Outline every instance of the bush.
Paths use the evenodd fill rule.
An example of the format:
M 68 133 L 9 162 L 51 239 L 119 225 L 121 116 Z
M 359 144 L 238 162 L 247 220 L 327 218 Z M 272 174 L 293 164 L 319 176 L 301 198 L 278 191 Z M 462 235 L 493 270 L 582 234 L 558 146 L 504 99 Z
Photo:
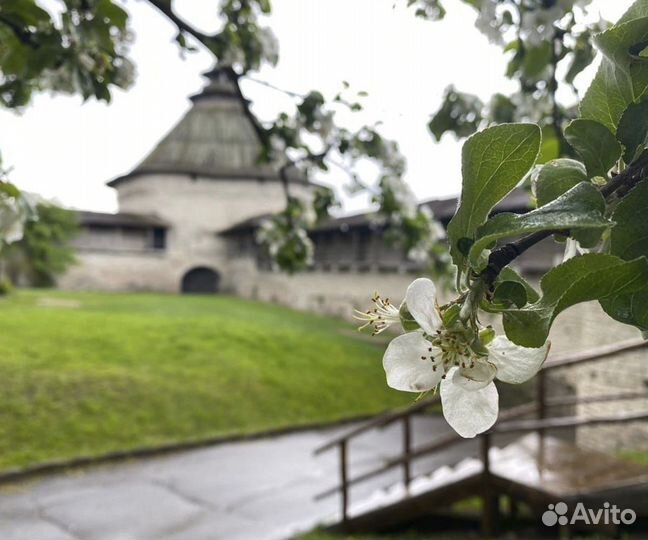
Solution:
M 2 277 L 1 279 L 0 277 L 0 296 L 5 296 L 9 294 L 13 291 L 13 286 L 10 280 L 6 277 Z

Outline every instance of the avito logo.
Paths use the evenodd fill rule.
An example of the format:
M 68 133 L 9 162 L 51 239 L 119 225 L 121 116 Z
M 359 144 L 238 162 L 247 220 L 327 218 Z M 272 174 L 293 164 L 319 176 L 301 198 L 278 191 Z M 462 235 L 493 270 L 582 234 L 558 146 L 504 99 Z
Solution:
M 569 514 L 569 506 L 564 502 L 559 502 L 556 504 L 548 504 L 548 510 L 543 513 L 542 518 L 543 525 L 552 526 L 558 525 L 563 526 L 570 524 L 596 525 L 600 524 L 607 525 L 631 525 L 636 521 L 637 517 L 635 512 L 630 509 L 622 509 L 605 501 L 602 508 L 595 509 L 586 507 L 583 503 L 578 503 L 574 509 L 573 513 Z

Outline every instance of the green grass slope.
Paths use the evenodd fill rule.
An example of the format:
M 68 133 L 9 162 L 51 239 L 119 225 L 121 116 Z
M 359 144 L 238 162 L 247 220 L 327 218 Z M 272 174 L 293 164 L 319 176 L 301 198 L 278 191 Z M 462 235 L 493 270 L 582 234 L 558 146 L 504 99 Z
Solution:
M 340 321 L 229 297 L 189 297 L 140 294 L 67 293 L 52 291 L 25 291 L 0 301 L 0 470 L 50 460 L 219 435 L 247 433 L 273 428 L 327 421 L 374 412 L 411 402 L 410 397 L 387 389 L 381 365 L 382 346 L 354 332 L 352 326 Z

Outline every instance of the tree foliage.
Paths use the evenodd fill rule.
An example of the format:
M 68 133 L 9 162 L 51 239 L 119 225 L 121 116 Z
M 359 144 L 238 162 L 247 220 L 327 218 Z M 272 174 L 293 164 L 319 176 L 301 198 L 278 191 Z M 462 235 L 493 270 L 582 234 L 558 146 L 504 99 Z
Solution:
M 572 155 L 572 150 L 565 143 L 561 130 L 576 116 L 575 103 L 561 103 L 556 96 L 561 86 L 573 89 L 574 101 L 577 96 L 574 84 L 576 77 L 594 62 L 596 51 L 592 43 L 592 37 L 608 25 L 603 21 L 592 22 L 586 11 L 589 0 L 461 0 L 477 11 L 476 27 L 493 43 L 500 46 L 509 59 L 506 71 L 506 77 L 518 81 L 519 89 L 511 95 L 496 94 L 486 103 L 470 93 L 460 91 L 451 86 L 447 90 L 440 108 L 434 115 L 429 125 L 432 134 L 438 141 L 446 133 L 452 133 L 459 138 L 464 138 L 479 130 L 494 124 L 516 122 L 534 122 L 543 130 L 543 150 L 539 162 Z
M 40 203 L 36 206 L 34 216 L 25 223 L 22 239 L 12 244 L 9 248 L 6 257 L 9 274 L 14 282 L 25 282 L 32 286 L 39 287 L 49 287 L 55 285 L 57 276 L 65 272 L 75 261 L 74 250 L 69 243 L 78 232 L 78 221 L 75 213 L 49 203 Z

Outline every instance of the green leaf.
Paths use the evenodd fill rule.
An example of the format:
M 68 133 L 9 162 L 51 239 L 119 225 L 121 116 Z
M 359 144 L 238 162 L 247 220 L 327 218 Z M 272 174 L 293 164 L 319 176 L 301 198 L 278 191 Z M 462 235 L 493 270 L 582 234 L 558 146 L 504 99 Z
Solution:
M 534 303 L 538 301 L 540 297 L 536 290 L 523 278 L 515 271 L 509 267 L 505 267 L 499 274 L 495 282 L 493 296 L 489 299 L 483 298 L 480 306 L 483 311 L 490 313 L 495 313 L 500 314 L 505 311 L 514 307 L 522 307 L 528 303 Z M 524 301 L 522 304 L 522 296 L 524 296 Z
M 48 12 L 38 6 L 34 1 L 18 0 L 3 0 L 0 10 L 5 16 L 9 16 L 12 21 L 22 26 L 30 26 L 37 27 L 40 25 L 49 23 L 51 19 Z
M 578 184 L 588 179 L 587 173 L 584 165 L 580 162 L 570 159 L 564 158 L 551 161 L 546 164 L 540 169 L 535 178 L 535 194 L 538 206 L 543 206 L 554 200 Z
M 609 171 L 622 154 L 622 148 L 612 132 L 606 127 L 598 122 L 591 120 L 577 119 L 570 123 L 565 130 L 565 137 L 571 146 L 576 150 L 583 160 L 590 178 L 597 176 L 607 177 Z
M 519 345 L 527 347 L 541 347 L 548 337 L 552 323 L 559 314 L 566 309 L 579 303 L 595 300 L 601 300 L 635 292 L 642 289 L 648 281 L 648 261 L 642 258 L 627 262 L 615 256 L 604 254 L 588 254 L 571 259 L 548 272 L 541 280 L 542 299 L 521 309 L 506 310 L 503 315 L 504 328 L 508 338 Z
M 108 19 L 111 23 L 120 29 L 125 31 L 128 19 L 128 13 L 110 0 L 100 0 L 95 8 L 96 16 Z
M 552 42 L 548 40 L 539 45 L 532 47 L 527 46 L 524 51 L 524 55 L 522 63 L 522 75 L 527 79 L 534 80 L 540 76 L 545 69 L 550 64 L 552 57 Z
M 16 186 L 8 182 L 0 181 L 0 193 L 5 194 L 10 197 L 16 198 L 20 197 L 21 192 Z
M 541 142 L 540 128 L 533 124 L 503 124 L 485 130 L 470 137 L 463 146 L 462 160 L 463 187 L 458 209 L 448 226 L 448 235 L 452 257 L 460 272 L 465 268 L 465 256 L 459 248 L 458 242 L 464 239 L 472 240 L 476 230 L 487 218 L 494 206 L 510 193 L 533 166 L 538 156 Z
M 618 140 L 625 146 L 624 161 L 629 164 L 633 162 L 648 144 L 648 101 L 643 101 L 640 103 L 630 105 L 624 113 L 620 121 L 617 134 Z
M 540 154 L 537 160 L 537 164 L 543 164 L 560 157 L 561 153 L 561 143 L 553 126 L 546 126 L 542 128 L 542 141 Z
M 611 233 L 611 244 L 610 249 L 611 253 L 625 260 L 631 260 L 643 256 L 648 257 L 648 217 L 647 213 L 648 193 L 648 180 L 644 180 L 619 203 L 613 215 L 613 219 L 617 222 Z
M 469 136 L 476 132 L 482 119 L 482 111 L 484 108 L 484 104 L 478 97 L 471 94 L 460 92 L 449 86 L 445 91 L 442 105 L 428 124 L 428 128 L 437 141 L 440 141 L 443 135 L 447 132 L 454 132 L 456 136 L 461 138 Z
M 631 56 L 631 51 L 648 40 L 648 4 L 643 0 L 638 0 L 614 27 L 595 36 L 594 42 L 604 56 L 598 71 L 590 87 L 580 104 L 580 111 L 583 118 L 594 120 L 603 124 L 615 134 L 623 114 L 629 105 L 638 101 L 645 94 L 648 87 L 648 62 L 638 61 Z
M 634 326 L 643 332 L 648 331 L 648 289 L 644 289 L 633 294 L 620 295 L 600 301 L 602 307 L 608 315 L 617 321 L 629 325 Z
M 546 205 L 525 214 L 502 213 L 495 216 L 477 229 L 476 235 L 477 239 L 470 249 L 469 258 L 471 265 L 475 267 L 483 250 L 502 239 L 520 236 L 536 232 L 550 230 L 599 229 L 613 225 L 604 215 L 605 209 L 605 201 L 598 189 L 588 182 L 582 182 L 555 200 Z
M 490 121 L 496 124 L 511 123 L 515 121 L 516 107 L 510 98 L 500 93 L 496 93 L 491 99 L 488 108 L 490 112 Z
M 526 305 L 528 300 L 526 290 L 523 285 L 514 281 L 504 281 L 496 287 L 493 296 L 493 302 L 496 304 L 503 304 L 509 307 L 513 305 L 518 308 L 522 308 Z
M 516 271 L 509 267 L 505 267 L 500 273 L 496 282 L 496 284 L 506 281 L 512 281 L 521 284 L 525 288 L 527 296 L 528 301 L 533 303 L 538 301 L 540 299 L 540 295 L 538 293 L 523 277 L 519 275 Z
M 571 55 L 571 59 L 569 63 L 569 67 L 565 76 L 565 81 L 569 84 L 573 85 L 576 77 L 590 65 L 594 61 L 595 55 L 595 50 L 591 43 L 591 35 L 589 31 L 586 31 L 577 36 L 575 44 Z
M 630 260 L 640 257 L 648 257 L 648 221 L 646 207 L 648 200 L 648 181 L 644 180 L 619 203 L 613 215 L 617 225 L 612 229 L 610 243 L 610 250 L 612 254 L 626 260 Z M 633 294 L 624 294 L 613 297 L 601 302 L 603 309 L 613 318 L 623 323 L 633 325 L 643 330 L 648 330 L 648 281 L 643 289 Z

